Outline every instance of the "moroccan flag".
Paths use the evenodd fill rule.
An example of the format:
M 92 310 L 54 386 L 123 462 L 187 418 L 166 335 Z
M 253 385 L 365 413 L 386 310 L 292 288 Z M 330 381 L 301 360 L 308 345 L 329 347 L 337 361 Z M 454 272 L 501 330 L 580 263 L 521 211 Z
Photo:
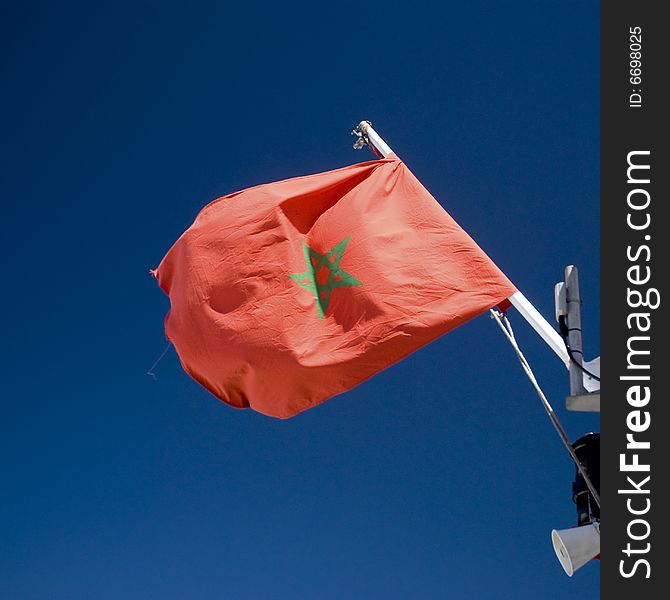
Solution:
M 262 185 L 216 199 L 202 210 L 191 227 L 177 241 L 154 272 L 162 289 L 170 296 L 171 308 L 165 320 L 166 334 L 174 346 L 186 371 L 219 399 L 237 408 L 250 407 L 269 416 L 287 418 L 348 390 L 441 335 L 503 301 L 516 291 L 515 287 L 426 190 L 398 158 L 393 156 L 328 172 Z

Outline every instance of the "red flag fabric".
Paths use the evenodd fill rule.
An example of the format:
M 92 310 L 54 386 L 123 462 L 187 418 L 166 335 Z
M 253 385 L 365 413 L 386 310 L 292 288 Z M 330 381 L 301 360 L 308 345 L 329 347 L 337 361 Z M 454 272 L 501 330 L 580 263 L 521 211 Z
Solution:
M 446 332 L 498 304 L 517 290 L 476 244 L 444 210 L 395 155 L 388 158 L 349 166 L 338 170 L 262 185 L 217 199 L 203 209 L 191 227 L 179 238 L 154 272 L 162 289 L 170 296 L 171 308 L 165 320 L 166 334 L 174 346 L 186 371 L 219 399 L 237 408 L 250 407 L 269 416 L 288 418 L 358 384 Z

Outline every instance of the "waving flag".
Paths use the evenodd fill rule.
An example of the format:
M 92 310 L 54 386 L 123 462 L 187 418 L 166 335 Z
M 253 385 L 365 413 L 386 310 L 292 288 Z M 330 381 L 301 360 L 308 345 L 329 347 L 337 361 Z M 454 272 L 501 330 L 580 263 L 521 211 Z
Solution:
M 171 308 L 164 325 L 186 371 L 219 399 L 238 408 L 250 407 L 266 415 L 287 418 L 351 388 L 448 331 L 507 299 L 517 290 L 485 254 L 434 199 L 398 158 L 386 158 L 323 173 L 267 184 L 222 197 L 207 205 L 165 256 L 155 273 L 161 288 L 170 296 Z

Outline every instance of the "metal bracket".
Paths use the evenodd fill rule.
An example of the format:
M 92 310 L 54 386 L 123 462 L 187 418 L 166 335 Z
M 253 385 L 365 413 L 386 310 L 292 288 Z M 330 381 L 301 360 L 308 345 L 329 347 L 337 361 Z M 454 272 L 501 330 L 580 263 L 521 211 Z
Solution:
M 371 126 L 371 121 L 362 121 L 356 128 L 352 130 L 352 135 L 357 136 L 357 140 L 353 143 L 353 148 L 357 150 L 361 149 L 366 146 L 370 146 L 370 142 L 366 132 L 364 132 L 362 126 L 364 123 Z

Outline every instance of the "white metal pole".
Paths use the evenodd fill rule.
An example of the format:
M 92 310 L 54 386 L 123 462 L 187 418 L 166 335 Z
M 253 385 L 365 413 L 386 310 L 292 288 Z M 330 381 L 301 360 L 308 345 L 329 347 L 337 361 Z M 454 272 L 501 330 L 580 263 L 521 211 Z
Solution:
M 510 302 L 526 320 L 531 326 L 557 355 L 568 369 L 570 366 L 570 359 L 564 342 L 560 335 L 540 313 L 535 308 L 521 292 L 517 292 L 508 298 Z
M 585 393 L 583 382 L 584 378 L 582 368 L 583 357 L 582 342 L 581 319 L 580 308 L 581 310 L 581 303 L 579 287 L 578 271 L 575 266 L 567 266 L 565 269 L 565 283 L 566 289 L 567 311 L 568 342 L 570 346 L 572 358 L 569 366 L 570 378 L 570 396 L 577 396 Z
M 362 147 L 361 141 L 365 144 L 377 155 L 383 158 L 385 158 L 392 153 L 391 149 L 384 141 L 374 129 L 369 121 L 361 121 L 357 127 L 352 133 L 358 136 L 359 140 L 355 145 L 356 149 Z
M 508 299 L 511 303 L 547 344 L 558 356 L 567 368 L 570 368 L 570 359 L 564 343 L 560 335 L 550 324 L 535 308 L 521 292 L 517 292 Z M 374 129 L 369 121 L 361 121 L 353 133 L 360 138 L 354 146 L 359 148 L 366 144 L 375 154 L 384 158 L 393 152 Z

